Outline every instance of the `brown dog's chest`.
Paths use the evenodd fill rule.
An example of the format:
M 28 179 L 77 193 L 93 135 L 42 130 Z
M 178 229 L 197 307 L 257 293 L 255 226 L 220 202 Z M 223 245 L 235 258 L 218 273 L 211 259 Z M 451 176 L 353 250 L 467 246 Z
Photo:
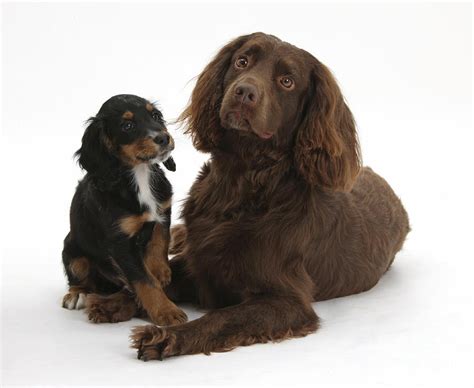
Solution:
M 268 280 L 261 277 L 268 277 L 267 268 L 281 268 L 277 261 L 284 260 L 286 254 L 281 247 L 283 243 L 286 250 L 290 250 L 296 241 L 292 236 L 298 227 L 294 221 L 296 217 L 293 210 L 282 208 L 281 204 L 289 203 L 282 190 L 271 197 L 262 186 L 252 185 L 246 177 L 235 179 L 224 178 L 218 181 L 212 177 L 207 177 L 195 183 L 183 213 L 188 232 L 187 239 L 186 257 L 189 261 L 194 275 L 198 277 L 206 301 L 201 301 L 209 308 L 236 302 L 253 292 L 259 292 L 259 286 Z M 281 230 L 285 230 L 285 235 L 281 235 Z

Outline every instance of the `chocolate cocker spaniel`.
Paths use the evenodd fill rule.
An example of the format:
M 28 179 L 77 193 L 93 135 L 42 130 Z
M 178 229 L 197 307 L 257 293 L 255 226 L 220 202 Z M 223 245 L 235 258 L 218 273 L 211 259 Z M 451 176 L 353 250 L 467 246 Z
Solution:
M 150 325 L 135 328 L 131 338 L 140 359 L 148 360 L 180 355 L 224 351 L 240 346 L 306 335 L 318 329 L 318 319 L 310 302 L 360 293 L 372 288 L 389 268 L 409 231 L 408 217 L 400 201 L 385 180 L 366 167 L 362 168 L 354 119 L 331 72 L 312 55 L 271 35 L 255 33 L 240 37 L 226 45 L 208 65 L 199 77 L 189 106 L 182 115 L 196 148 L 211 155 L 191 189 L 181 214 L 185 224 L 174 228 L 172 252 L 178 255 L 171 261 L 172 281 L 166 290 L 169 297 L 176 302 L 193 302 L 212 310 L 200 318 L 187 323 L 164 327 Z

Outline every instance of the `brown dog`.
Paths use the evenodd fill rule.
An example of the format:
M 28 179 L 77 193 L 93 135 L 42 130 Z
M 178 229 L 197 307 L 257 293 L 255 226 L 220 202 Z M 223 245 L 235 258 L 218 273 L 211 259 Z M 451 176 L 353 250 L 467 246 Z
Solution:
M 318 319 L 310 302 L 358 293 L 372 288 L 387 270 L 401 248 L 409 229 L 408 217 L 400 201 L 386 182 L 369 168 L 362 168 L 354 120 L 330 71 L 309 53 L 269 35 L 257 33 L 238 38 L 224 47 L 199 77 L 189 106 L 182 116 L 198 150 L 211 153 L 210 162 L 206 163 L 191 189 L 183 210 L 184 225 L 174 231 L 174 250 L 181 252 L 170 262 L 173 274 L 167 293 L 176 302 L 192 301 L 213 310 L 196 321 L 164 328 L 149 326 L 134 329 L 132 339 L 141 360 L 158 359 L 177 355 L 229 350 L 238 346 L 305 335 L 318 329 Z

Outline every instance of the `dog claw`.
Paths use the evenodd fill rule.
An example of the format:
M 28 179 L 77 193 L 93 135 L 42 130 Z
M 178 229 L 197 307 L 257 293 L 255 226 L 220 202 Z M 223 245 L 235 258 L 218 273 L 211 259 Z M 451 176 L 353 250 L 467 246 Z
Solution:
M 143 355 L 143 338 L 142 340 L 141 338 L 140 343 L 137 353 L 137 359 L 139 359 L 140 360 Z

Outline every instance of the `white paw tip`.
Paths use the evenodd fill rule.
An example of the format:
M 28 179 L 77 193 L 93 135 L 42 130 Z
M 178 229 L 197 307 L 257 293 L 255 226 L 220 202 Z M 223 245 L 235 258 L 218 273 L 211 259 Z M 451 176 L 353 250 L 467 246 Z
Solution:
M 75 308 L 79 310 L 79 309 L 83 309 L 85 306 L 86 298 L 86 294 L 82 293 L 80 293 L 77 300 L 75 307 Z

